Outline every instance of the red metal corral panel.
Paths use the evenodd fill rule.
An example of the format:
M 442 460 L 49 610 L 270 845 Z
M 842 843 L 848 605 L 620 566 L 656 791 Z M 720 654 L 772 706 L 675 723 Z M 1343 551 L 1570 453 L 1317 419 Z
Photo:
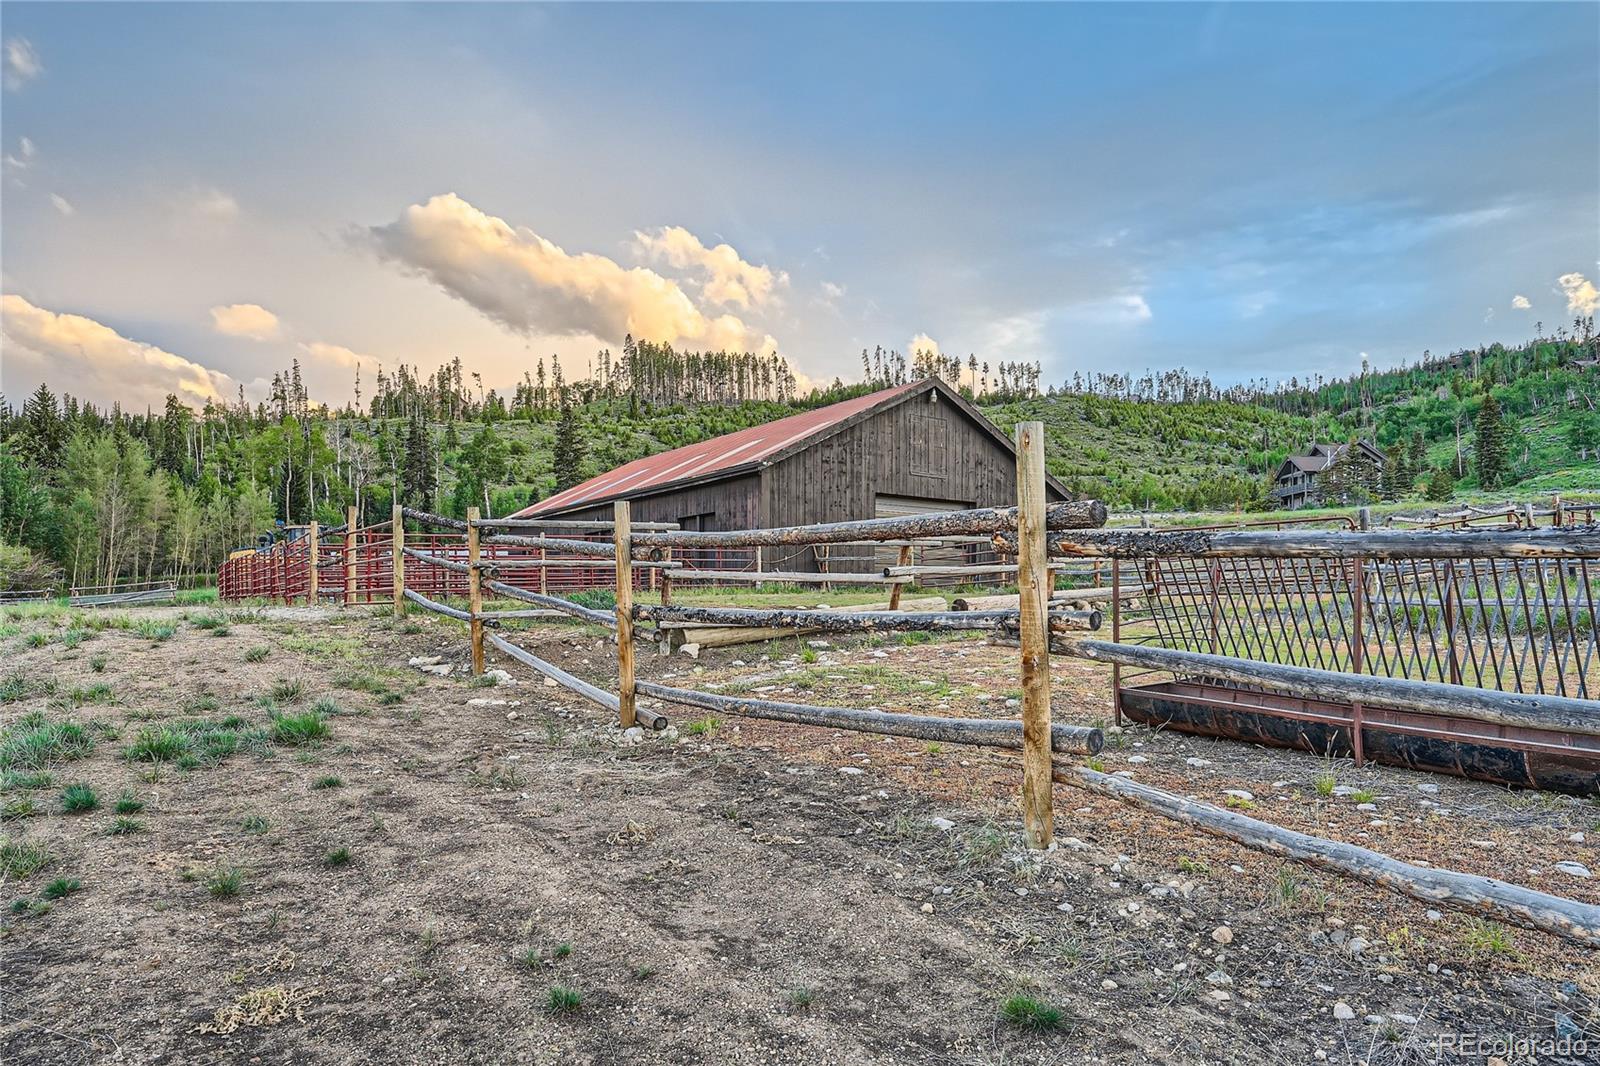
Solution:
M 630 462 L 534 504 L 510 517 L 531 517 L 584 504 L 600 502 L 621 495 L 712 474 L 766 458 L 919 384 L 913 382 L 806 412 Z

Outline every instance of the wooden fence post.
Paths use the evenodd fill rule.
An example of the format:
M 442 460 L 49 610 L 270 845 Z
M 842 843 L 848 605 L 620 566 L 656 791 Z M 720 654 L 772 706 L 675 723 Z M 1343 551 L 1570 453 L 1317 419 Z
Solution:
M 888 609 L 892 611 L 899 611 L 904 584 L 898 582 L 891 586 Z M 910 545 L 904 545 L 899 549 L 897 565 L 901 567 L 906 567 L 912 565 L 912 549 Z
M 484 671 L 484 656 L 481 575 L 479 567 L 480 557 L 480 528 L 475 524 L 479 519 L 479 508 L 469 507 L 466 512 L 467 527 L 466 534 L 469 597 L 471 660 L 473 675 L 481 675 Z
M 631 527 L 630 504 L 625 499 L 614 503 L 614 536 L 616 579 L 616 632 L 618 667 L 619 726 L 625 730 L 635 725 L 635 680 L 632 605 Z
M 1045 522 L 1046 494 L 1043 422 L 1022 422 L 1016 426 L 1017 460 L 1017 510 L 1020 665 L 1022 696 L 1023 746 L 1022 808 L 1025 840 L 1030 848 L 1047 848 L 1053 839 L 1053 802 L 1051 744 L 1051 708 L 1048 615 L 1050 592 Z
M 307 532 L 308 554 L 308 581 L 307 602 L 308 606 L 318 606 L 318 600 L 320 529 L 319 523 L 313 519 L 309 524 Z
M 344 560 L 345 564 L 344 595 L 343 602 L 345 606 L 353 605 L 355 597 L 356 577 L 357 532 L 358 519 L 356 506 L 351 505 L 346 508 L 346 527 Z
M 404 533 L 402 505 L 395 503 L 392 509 L 391 544 L 393 581 L 393 612 L 396 617 L 403 617 L 406 612 L 404 590 Z

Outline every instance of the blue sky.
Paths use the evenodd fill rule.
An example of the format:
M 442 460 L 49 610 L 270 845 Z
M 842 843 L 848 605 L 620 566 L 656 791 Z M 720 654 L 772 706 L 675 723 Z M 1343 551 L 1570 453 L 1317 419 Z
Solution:
M 501 388 L 552 352 L 578 368 L 631 325 L 684 346 L 774 344 L 814 380 L 857 374 L 862 346 L 908 348 L 916 337 L 985 360 L 1041 360 L 1047 382 L 1080 372 L 1188 366 L 1224 381 L 1351 373 L 1365 351 L 1377 365 L 1554 328 L 1592 305 L 1600 244 L 1600 6 L 1592 4 L 761 5 L 88 5 L 0 4 L 7 77 L 1 105 L 5 394 L 20 398 L 42 377 L 82 395 L 138 403 L 178 386 L 190 397 L 250 390 L 297 357 L 317 390 L 343 398 L 355 367 L 461 359 Z

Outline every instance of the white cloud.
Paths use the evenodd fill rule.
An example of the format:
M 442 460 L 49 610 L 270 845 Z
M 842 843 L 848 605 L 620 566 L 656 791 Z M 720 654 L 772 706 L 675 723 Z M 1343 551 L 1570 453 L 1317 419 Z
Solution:
M 1512 309 L 1525 310 L 1531 307 L 1530 299 L 1524 295 L 1518 294 L 1513 297 L 1511 304 Z
M 213 187 L 195 189 L 189 198 L 188 206 L 195 214 L 203 218 L 219 221 L 230 221 L 239 215 L 239 205 L 231 195 Z
M 526 227 L 515 227 L 450 193 L 407 207 L 395 222 L 363 230 L 362 238 L 381 257 L 427 279 L 509 329 L 525 334 L 590 336 L 615 345 L 625 334 L 658 342 L 687 343 L 703 347 L 769 351 L 777 342 L 728 313 L 713 318 L 701 310 L 678 284 L 646 268 L 625 268 L 607 257 L 591 253 L 571 254 Z
M 14 37 L 5 41 L 3 51 L 4 84 L 7 89 L 18 90 L 28 82 L 38 77 L 44 69 L 41 59 L 31 42 L 24 38 Z
M 1129 294 L 1118 297 L 1115 302 L 1123 311 L 1128 318 L 1138 321 L 1145 321 L 1153 318 L 1153 313 L 1142 294 Z
M 636 248 L 643 257 L 656 262 L 663 262 L 679 269 L 698 268 L 704 275 L 702 294 L 707 301 L 725 306 L 736 305 L 743 309 L 763 306 L 771 300 L 775 287 L 788 285 L 787 273 L 775 273 L 765 265 L 757 266 L 743 260 L 731 245 L 724 243 L 708 248 L 692 233 L 681 227 L 664 227 L 653 232 L 635 231 Z
M 847 292 L 846 286 L 826 281 L 821 282 L 821 289 L 825 297 L 830 301 L 842 298 Z
M 938 355 L 942 353 L 938 342 L 926 333 L 920 332 L 913 336 L 909 343 L 907 351 L 913 355 L 919 351 Z
M 280 333 L 280 321 L 275 314 L 257 304 L 245 303 L 219 306 L 210 309 L 214 330 L 225 335 L 261 340 L 275 339 Z
M 1561 276 L 1556 280 L 1567 299 L 1567 310 L 1582 315 L 1593 315 L 1600 304 L 1600 292 L 1593 283 L 1579 273 L 1573 272 Z
M 48 382 L 56 392 L 64 391 L 103 405 L 120 402 L 125 409 L 160 408 L 170 392 L 191 405 L 230 400 L 237 386 L 228 376 L 151 345 L 125 338 L 109 327 L 80 315 L 59 314 L 34 306 L 24 298 L 9 294 L 0 297 L 0 333 L 4 337 L 7 376 Z
M 51 203 L 60 214 L 70 217 L 75 214 L 75 208 L 70 202 L 60 195 L 55 193 L 51 193 L 49 198 Z
M 35 161 L 37 156 L 37 149 L 35 143 L 29 138 L 24 136 L 19 139 L 17 154 L 6 153 L 3 158 L 3 163 L 6 169 L 13 171 L 21 171 L 29 169 Z

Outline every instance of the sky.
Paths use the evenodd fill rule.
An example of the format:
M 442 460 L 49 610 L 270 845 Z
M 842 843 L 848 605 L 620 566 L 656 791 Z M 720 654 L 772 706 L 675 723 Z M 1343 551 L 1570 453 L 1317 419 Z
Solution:
M 539 359 L 559 355 L 570 379 L 627 333 L 687 348 L 778 349 L 810 381 L 859 378 L 861 348 L 936 346 L 946 354 L 1041 362 L 1045 385 L 1085 373 L 1185 367 L 1224 383 L 1342 375 L 1466 346 L 1524 339 L 1595 311 L 1600 270 L 1600 6 L 1593 3 L 890 5 L 48 4 L 0 3 L 0 390 L 15 405 L 39 383 L 125 408 L 263 393 L 272 374 L 298 358 L 314 397 L 341 402 L 382 367 L 461 361 L 504 391 Z

